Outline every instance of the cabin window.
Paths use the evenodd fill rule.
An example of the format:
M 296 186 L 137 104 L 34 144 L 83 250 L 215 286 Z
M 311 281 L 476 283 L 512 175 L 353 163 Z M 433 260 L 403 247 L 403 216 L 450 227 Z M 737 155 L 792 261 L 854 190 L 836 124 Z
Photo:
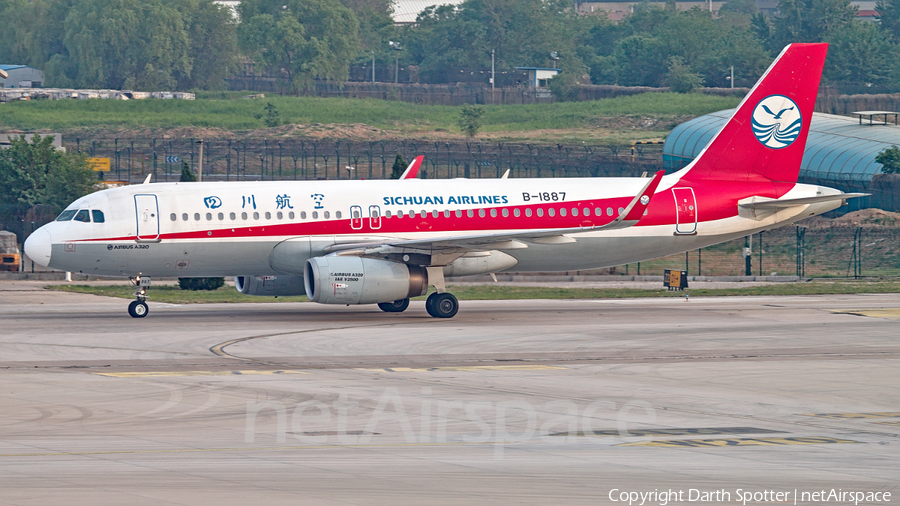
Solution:
M 211 221 L 212 219 L 212 213 L 206 213 L 206 219 L 207 221 Z
M 361 218 L 361 214 L 359 210 L 353 210 L 352 213 L 352 218 L 355 219 L 359 219 Z
M 455 211 L 455 215 L 457 218 L 461 218 L 462 216 L 462 212 L 461 210 L 457 210 Z
M 293 220 L 295 216 L 295 213 L 292 211 L 290 211 L 288 217 L 289 215 L 289 219 Z M 305 219 L 305 212 L 302 212 L 301 214 L 303 219 Z
M 619 215 L 622 215 L 624 212 L 624 208 L 620 207 L 619 206 L 618 211 Z
M 491 209 L 490 212 L 490 214 L 492 218 L 496 218 L 497 216 L 497 210 L 495 209 Z
M 56 220 L 57 221 L 67 221 L 71 220 L 74 216 L 76 214 L 77 210 L 65 210 L 60 214 Z
M 199 221 L 201 218 L 200 214 L 199 213 L 195 213 L 194 215 L 194 219 L 195 221 Z
M 265 218 L 266 220 L 270 220 L 271 218 L 271 214 L 270 212 L 266 212 L 265 214 Z M 255 217 L 259 215 L 256 212 L 254 215 Z
M 588 208 L 583 208 L 582 212 L 583 216 L 588 217 L 590 216 L 590 209 Z
M 561 217 L 565 217 L 567 215 L 567 211 L 565 208 L 561 208 L 560 211 L 560 215 Z
M 342 215 L 341 211 L 336 211 L 335 214 L 335 218 L 337 219 L 341 219 Z
M 248 218 L 248 214 L 246 212 L 242 212 L 241 217 L 242 220 L 247 220 Z
M 505 208 L 503 209 L 502 210 L 502 216 L 505 218 L 509 216 L 509 210 Z
M 465 212 L 467 213 L 467 217 L 472 218 L 474 215 L 474 211 L 471 209 L 469 209 Z
M 445 218 L 449 218 L 450 216 L 450 211 L 448 210 L 444 210 L 444 216 Z
M 386 210 L 385 214 L 385 218 L 390 219 L 392 216 L 392 212 L 390 210 Z
M 439 212 L 438 210 L 433 210 L 432 213 L 432 217 L 434 218 L 438 218 Z
M 329 219 L 330 217 L 330 212 L 328 211 L 324 211 L 323 214 L 324 219 Z
M 538 208 L 536 211 L 538 217 L 543 217 L 543 215 L 544 213 L 542 208 Z M 527 210 L 526 211 L 526 212 L 530 210 L 531 209 Z
M 311 215 L 312 219 L 318 219 L 318 213 L 317 211 L 313 211 Z
M 224 220 L 224 213 L 220 212 L 219 212 L 217 216 L 220 221 Z
M 175 221 L 177 221 L 177 215 L 175 213 L 171 213 L 170 216 L 170 220 L 174 222 Z
M 531 208 L 526 208 L 525 211 L 525 215 L 526 217 L 530 217 L 532 216 L 532 212 Z M 518 208 L 516 211 L 516 217 L 519 217 Z
M 301 211 L 300 216 L 301 219 L 305 220 L 307 217 L 306 213 L 305 211 Z M 294 212 L 289 212 L 289 218 L 292 219 L 294 218 Z
M 602 216 L 602 209 L 598 207 L 596 208 L 595 209 L 595 216 Z
M 230 213 L 229 214 L 229 218 L 232 220 L 236 220 L 236 213 L 232 212 Z
M 416 212 L 414 210 L 410 210 L 408 214 L 409 217 L 415 219 L 416 217 Z
M 260 216 L 258 212 L 254 212 L 253 215 L 253 219 L 258 221 Z
M 92 215 L 94 224 L 95 223 L 104 223 L 105 221 L 104 213 L 102 211 L 98 210 L 92 210 Z
M 549 208 L 548 211 L 548 217 L 554 217 L 555 215 L 555 209 L 553 208 Z
M 283 213 L 279 211 L 279 212 L 276 213 L 276 216 L 278 220 L 282 220 L 283 218 Z M 270 218 L 270 213 L 266 213 L 267 220 L 268 219 Z
M 606 211 L 608 217 L 609 216 L 613 216 L 613 209 L 610 207 L 608 207 Z
M 484 218 L 486 213 L 484 209 L 479 209 L 478 213 L 480 218 Z
M 88 223 L 90 222 L 90 218 L 88 210 L 79 210 L 75 216 L 73 221 L 76 221 Z

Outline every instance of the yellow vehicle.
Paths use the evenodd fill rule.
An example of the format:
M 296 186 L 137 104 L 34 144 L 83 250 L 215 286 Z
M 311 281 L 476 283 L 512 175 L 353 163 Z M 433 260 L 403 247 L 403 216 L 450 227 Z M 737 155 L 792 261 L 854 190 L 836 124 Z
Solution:
M 18 271 L 20 267 L 20 256 L 17 254 L 0 254 L 0 270 L 14 271 Z

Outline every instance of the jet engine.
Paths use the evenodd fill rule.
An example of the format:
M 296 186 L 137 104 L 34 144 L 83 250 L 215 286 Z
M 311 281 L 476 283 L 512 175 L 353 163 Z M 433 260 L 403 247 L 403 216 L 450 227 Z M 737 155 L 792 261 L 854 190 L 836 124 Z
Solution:
M 365 304 L 390 302 L 426 294 L 428 286 L 427 272 L 424 267 L 378 259 L 365 258 L 352 256 L 321 256 L 307 260 L 304 280 L 306 293 L 311 301 L 326 304 Z
M 235 276 L 234 280 L 236 289 L 242 294 L 258 296 L 285 296 L 302 295 L 306 294 L 304 286 L 303 276 L 281 275 L 276 276 Z

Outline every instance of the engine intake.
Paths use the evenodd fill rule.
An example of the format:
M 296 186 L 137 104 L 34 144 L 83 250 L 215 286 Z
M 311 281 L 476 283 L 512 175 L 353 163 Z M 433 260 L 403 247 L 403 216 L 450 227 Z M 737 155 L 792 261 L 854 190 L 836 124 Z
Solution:
M 427 270 L 423 267 L 384 260 L 349 256 L 325 256 L 312 258 L 307 261 L 304 280 L 306 293 L 311 301 L 326 304 L 366 304 L 388 302 L 424 295 L 427 291 L 428 285 Z

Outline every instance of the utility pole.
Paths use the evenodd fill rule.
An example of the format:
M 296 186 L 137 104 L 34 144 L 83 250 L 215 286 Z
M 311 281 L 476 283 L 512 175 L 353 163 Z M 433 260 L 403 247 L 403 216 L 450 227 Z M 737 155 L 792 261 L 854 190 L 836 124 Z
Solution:
M 203 168 L 203 140 L 201 139 L 196 142 L 199 144 L 199 159 L 198 178 L 198 182 L 202 182 Z
M 375 67 L 375 52 L 371 50 L 372 56 L 372 82 L 374 85 L 375 81 L 375 72 L 376 74 Z
M 730 86 L 733 90 L 734 86 L 734 68 L 733 64 L 730 68 Z
M 495 51 L 492 47 L 491 54 L 492 63 L 491 66 L 491 88 L 492 92 L 491 97 L 492 97 L 491 102 L 493 105 L 494 101 L 495 77 Z

